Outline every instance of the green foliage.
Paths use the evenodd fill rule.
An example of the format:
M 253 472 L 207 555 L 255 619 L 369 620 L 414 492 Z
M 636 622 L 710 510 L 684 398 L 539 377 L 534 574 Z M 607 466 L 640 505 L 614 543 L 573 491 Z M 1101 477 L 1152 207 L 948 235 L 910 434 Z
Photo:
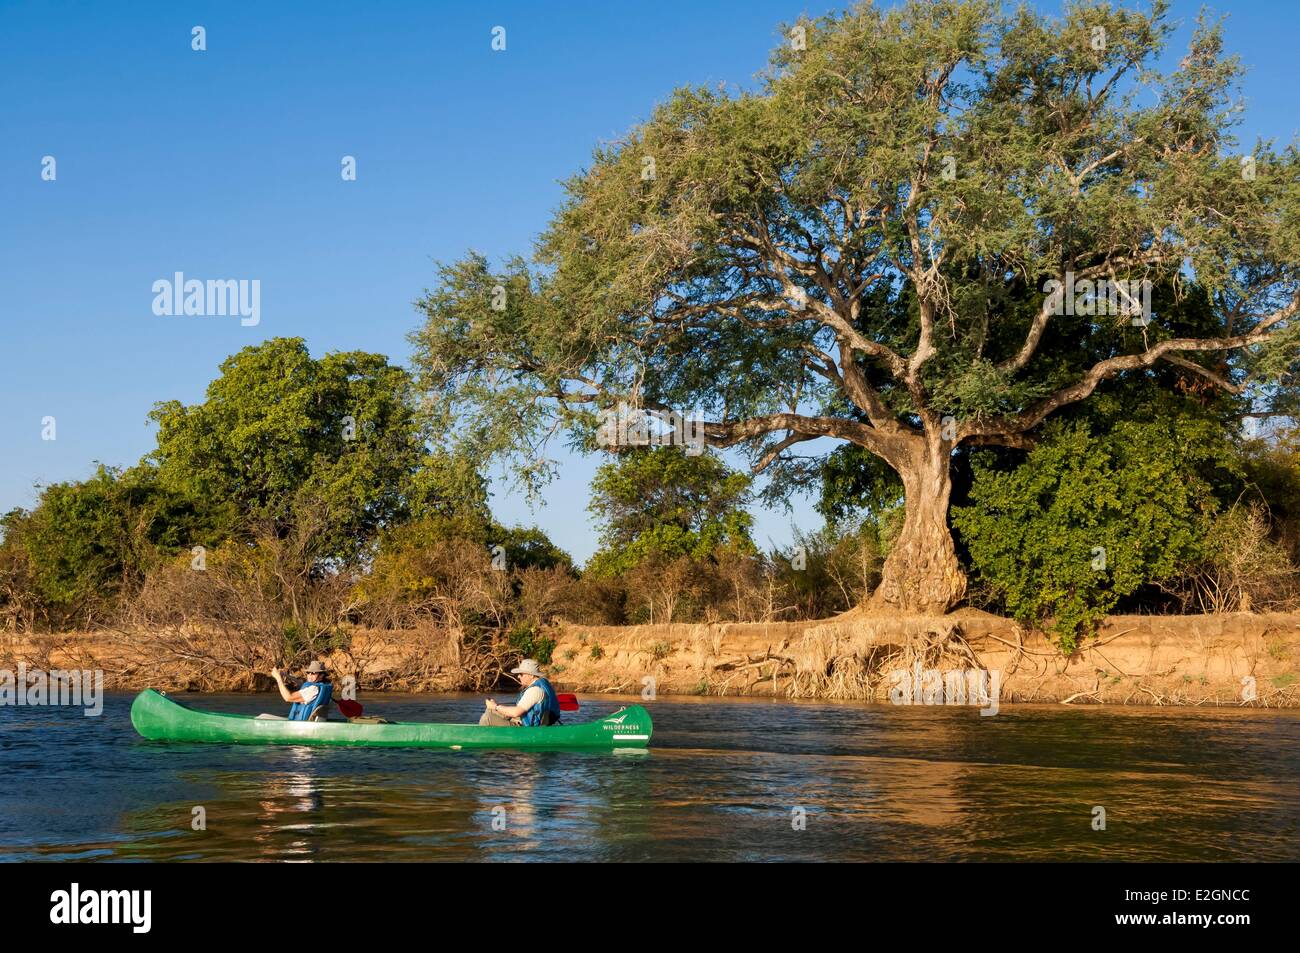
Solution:
M 851 444 L 836 448 L 826 457 L 820 468 L 820 492 L 816 509 L 829 521 L 845 520 L 866 512 L 880 521 L 893 511 L 901 511 L 904 501 L 903 484 L 896 471 L 881 459 L 863 448 Z
M 764 460 L 782 434 L 831 434 L 881 454 L 893 423 L 912 436 L 945 416 L 1012 433 L 1093 391 L 1074 389 L 1093 362 L 1182 338 L 1185 302 L 1215 301 L 1199 333 L 1217 338 L 1256 326 L 1290 296 L 1300 258 L 1300 158 L 1295 148 L 1237 143 L 1239 61 L 1224 51 L 1220 26 L 1200 21 L 1181 57 L 1168 55 L 1174 28 L 1163 0 L 1137 11 L 1106 2 L 1069 3 L 1059 17 L 985 0 L 917 0 L 889 7 L 862 2 L 841 13 L 801 20 L 807 45 L 777 44 L 759 88 L 736 91 L 684 86 L 574 175 L 530 262 L 516 256 L 497 268 L 477 253 L 442 268 L 420 306 L 427 320 L 413 336 L 423 384 L 440 396 L 445 419 L 474 420 L 470 442 L 484 451 L 509 455 L 530 479 L 547 467 L 539 445 L 558 431 L 589 447 L 595 411 L 626 399 L 646 407 L 697 408 L 720 425 L 711 439 Z M 1044 302 L 1044 281 L 1066 273 L 1152 282 L 1170 292 L 1146 327 L 1086 314 L 1054 316 L 1040 336 L 1030 335 Z M 1277 379 L 1296 361 L 1295 332 L 1284 331 L 1275 343 L 1226 357 L 1234 374 L 1248 366 Z M 769 468 L 774 487 L 794 489 L 800 460 L 779 452 Z M 1146 375 L 1147 362 L 1106 368 L 1104 377 Z M 850 363 L 863 374 L 864 391 L 848 388 Z M 1252 155 L 1256 176 L 1243 176 L 1240 155 Z M 1188 349 L 1188 358 L 1208 367 L 1207 350 Z M 922 339 L 923 315 L 936 329 Z
M 189 407 L 175 401 L 158 404 L 150 416 L 160 425 L 154 454 L 162 482 L 188 499 L 201 500 L 227 514 L 226 532 L 233 537 L 255 522 L 285 528 L 307 507 L 326 513 L 320 546 L 321 554 L 341 558 L 357 557 L 379 528 L 403 517 L 408 502 L 404 494 L 419 477 L 424 440 L 416 420 L 408 374 L 379 355 L 357 352 L 337 353 L 313 360 L 301 338 L 278 338 L 244 349 L 222 363 L 220 376 L 209 385 L 205 401 Z
M 214 531 L 201 505 L 185 500 L 159 484 L 154 469 L 142 466 L 125 472 L 101 466 L 89 480 L 53 484 L 43 488 L 38 505 L 31 511 L 13 510 L 2 519 L 4 563 L 12 574 L 21 570 L 22 580 L 12 578 L 10 601 L 25 602 L 29 621 L 38 616 L 53 626 L 100 621 L 112 613 L 114 598 L 133 592 L 149 569 L 164 557 L 195 545 L 215 543 Z
M 487 533 L 490 545 L 503 547 L 507 567 L 511 569 L 524 569 L 533 568 L 546 570 L 558 567 L 571 572 L 574 568 L 572 557 L 552 542 L 539 527 L 502 527 L 495 524 Z
M 753 518 L 744 508 L 750 493 L 750 478 L 729 468 L 722 460 L 710 453 L 692 456 L 673 446 L 627 450 L 599 468 L 592 484 L 593 497 L 589 510 L 601 524 L 601 547 L 588 564 L 587 571 L 598 576 L 616 576 L 647 560 L 666 562 L 683 557 L 706 560 L 721 548 L 744 554 L 756 552 L 750 536 Z
M 103 619 L 120 609 L 119 599 L 133 596 L 151 571 L 166 558 L 195 547 L 275 554 L 275 570 L 261 575 L 281 579 L 286 619 L 299 626 L 300 600 L 286 590 L 335 573 L 350 559 L 363 566 L 381 529 L 407 526 L 407 538 L 470 538 L 486 547 L 491 523 L 485 483 L 469 458 L 425 450 L 426 430 L 413 405 L 409 375 L 377 355 L 354 352 L 312 359 L 300 339 L 276 339 L 245 349 L 224 362 L 203 403 L 188 407 L 173 401 L 157 405 L 151 416 L 159 425 L 157 449 L 139 465 L 124 472 L 101 467 L 90 480 L 46 486 L 34 511 L 13 511 L 3 521 L 5 541 L 0 546 L 0 611 L 17 623 L 61 625 Z M 522 558 L 555 561 L 562 558 L 533 537 L 515 543 Z
M 461 527 L 461 532 L 467 532 L 471 526 L 487 527 L 492 520 L 488 502 L 487 484 L 476 461 L 467 455 L 441 450 L 431 450 L 422 455 L 416 468 L 402 489 L 406 504 L 404 516 L 407 521 L 416 522 L 427 519 L 448 521 Z M 425 432 L 421 423 L 412 436 L 417 437 Z
M 541 665 L 545 666 L 551 663 L 556 643 L 555 637 L 542 635 L 534 625 L 523 624 L 515 627 L 509 634 L 507 641 L 512 650 L 521 658 L 533 658 Z
M 1122 599 L 1146 584 L 1173 577 L 1180 566 L 1200 556 L 1202 534 L 1217 505 L 1205 473 L 1232 464 L 1231 448 L 1214 422 L 1188 416 L 1146 421 L 1119 421 L 1106 433 L 1094 434 L 1085 421 L 1048 426 L 1043 440 L 1018 467 L 996 470 L 989 455 L 976 455 L 969 505 L 953 507 L 953 522 L 969 552 L 975 577 L 1020 621 L 1049 628 L 1068 652 Z

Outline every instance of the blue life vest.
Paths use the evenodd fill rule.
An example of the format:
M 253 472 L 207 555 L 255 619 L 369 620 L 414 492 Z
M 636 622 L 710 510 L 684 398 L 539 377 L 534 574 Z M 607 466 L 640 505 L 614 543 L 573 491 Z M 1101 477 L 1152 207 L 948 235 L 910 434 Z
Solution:
M 521 715 L 521 724 L 528 727 L 543 726 L 543 713 L 548 712 L 552 713 L 553 718 L 548 720 L 549 724 L 559 724 L 561 711 L 556 693 L 547 679 L 543 677 L 538 677 L 530 688 L 534 686 L 541 688 L 544 698 Z M 517 704 L 522 702 L 526 690 L 520 696 Z
M 317 709 L 328 704 L 332 696 L 332 683 L 322 681 L 314 683 L 305 683 L 302 687 L 313 684 L 320 689 L 317 693 L 315 698 L 310 702 L 296 702 L 291 705 L 288 720 L 309 720 L 313 712 Z

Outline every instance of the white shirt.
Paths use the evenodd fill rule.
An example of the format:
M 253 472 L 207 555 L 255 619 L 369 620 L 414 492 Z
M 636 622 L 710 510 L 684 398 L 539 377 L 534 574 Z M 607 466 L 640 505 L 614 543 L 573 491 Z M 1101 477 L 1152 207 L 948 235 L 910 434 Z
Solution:
M 310 703 L 316 698 L 320 690 L 319 684 L 315 683 L 304 683 L 298 690 L 304 703 Z
M 534 684 L 528 687 L 520 697 L 517 706 L 520 710 L 520 717 L 534 706 L 543 701 L 545 694 L 539 685 Z

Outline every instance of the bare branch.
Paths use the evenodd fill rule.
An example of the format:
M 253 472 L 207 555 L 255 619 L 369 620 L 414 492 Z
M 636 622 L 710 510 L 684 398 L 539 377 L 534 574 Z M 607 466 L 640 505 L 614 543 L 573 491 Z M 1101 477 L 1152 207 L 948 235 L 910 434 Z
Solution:
M 845 440 L 864 447 L 891 463 L 902 460 L 915 436 L 888 435 L 866 424 L 847 419 L 791 413 L 779 413 L 736 421 L 704 422 L 703 427 L 706 442 L 712 446 L 725 448 L 775 432 L 786 431 L 799 434 L 804 440 L 827 436 Z
M 1270 329 L 1300 311 L 1300 294 L 1296 294 L 1289 304 L 1260 321 L 1250 333 L 1227 337 L 1202 339 L 1176 338 L 1160 342 L 1140 353 L 1110 358 L 1097 363 L 1078 381 L 1043 399 L 1029 409 L 1020 414 L 985 423 L 973 423 L 959 428 L 958 440 L 973 437 L 1023 432 L 1033 428 L 1055 410 L 1088 397 L 1102 381 L 1124 372 L 1150 367 L 1157 361 L 1182 352 L 1198 352 L 1228 350 L 1255 345 L 1269 340 L 1273 335 Z
M 1209 380 L 1217 386 L 1226 391 L 1233 394 L 1239 394 L 1245 391 L 1245 385 L 1234 384 L 1226 378 L 1204 367 L 1184 358 L 1175 355 L 1165 354 L 1162 359 L 1166 362 L 1199 375 Z
M 793 432 L 780 441 L 759 459 L 752 469 L 756 473 L 761 473 L 777 459 L 786 449 L 795 444 L 812 439 L 816 439 L 815 435 Z

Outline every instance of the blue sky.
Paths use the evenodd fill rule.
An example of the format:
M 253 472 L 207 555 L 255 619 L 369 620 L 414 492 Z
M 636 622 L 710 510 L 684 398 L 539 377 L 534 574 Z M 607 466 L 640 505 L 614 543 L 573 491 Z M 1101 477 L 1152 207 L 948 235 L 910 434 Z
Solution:
M 84 477 L 98 461 L 129 466 L 153 446 L 146 414 L 157 400 L 197 401 L 227 354 L 272 336 L 303 336 L 315 354 L 361 348 L 407 360 L 406 334 L 418 323 L 412 303 L 433 280 L 432 259 L 452 260 L 471 247 L 495 259 L 527 250 L 561 196 L 559 182 L 587 163 L 593 145 L 620 135 L 681 83 L 748 84 L 764 65 L 779 23 L 839 7 L 772 2 L 380 3 L 123 3 L 0 2 L 0 344 L 0 512 L 35 502 L 34 484 Z M 1248 64 L 1246 133 L 1291 140 L 1300 125 L 1293 40 L 1300 30 L 1300 3 L 1239 0 L 1214 8 L 1228 13 L 1228 46 Z M 505 522 L 537 523 L 581 561 L 596 542 L 584 508 L 596 458 L 570 458 L 557 446 L 564 469 L 534 512 L 502 480 L 494 483 L 494 509 Z M 237 318 L 154 316 L 151 284 L 178 271 L 200 278 L 256 278 L 262 282 L 261 324 L 242 328 Z M 819 522 L 805 501 L 792 514 L 758 511 L 758 538 L 788 541 L 792 520 L 810 528 Z M 1183 42 L 1200 4 L 1175 2 Z M 192 26 L 206 27 L 208 51 L 191 51 Z M 357 157 L 357 181 L 340 179 L 342 156 Z M 491 51 L 491 29 L 506 27 L 507 51 Z M 41 159 L 57 159 L 57 181 L 41 181 Z M 57 441 L 41 440 L 41 419 L 57 418 Z

